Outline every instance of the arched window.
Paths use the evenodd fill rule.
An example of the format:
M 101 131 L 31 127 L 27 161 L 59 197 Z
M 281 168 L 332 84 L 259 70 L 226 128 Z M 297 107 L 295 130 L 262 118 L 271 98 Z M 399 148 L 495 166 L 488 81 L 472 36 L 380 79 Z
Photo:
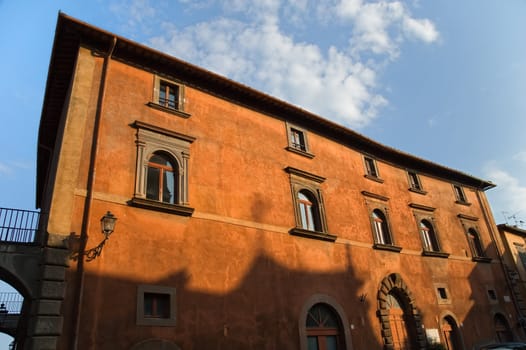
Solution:
M 307 343 L 307 350 L 340 350 L 345 349 L 345 345 L 341 322 L 341 321 L 337 314 L 328 304 L 318 303 L 311 307 L 307 315 L 306 325 Z
M 478 233 L 474 228 L 470 228 L 468 231 L 468 240 L 472 251 L 473 257 L 482 257 L 484 256 L 484 252 L 480 237 Z
M 322 231 L 320 223 L 320 217 L 317 200 L 313 194 L 306 190 L 302 190 L 298 192 L 298 203 L 300 215 L 301 223 L 301 228 L 312 231 Z
M 146 186 L 146 198 L 164 203 L 175 204 L 178 197 L 177 191 L 178 185 L 178 171 L 172 159 L 165 154 L 160 152 L 155 152 L 150 158 L 147 165 Z
M 427 220 L 420 220 L 420 230 L 422 238 L 424 250 L 428 251 L 439 252 L 440 250 L 436 233 L 431 223 Z
M 372 210 L 372 220 L 374 235 L 375 243 L 389 245 L 394 244 L 390 234 L 389 227 L 385 214 L 379 209 Z

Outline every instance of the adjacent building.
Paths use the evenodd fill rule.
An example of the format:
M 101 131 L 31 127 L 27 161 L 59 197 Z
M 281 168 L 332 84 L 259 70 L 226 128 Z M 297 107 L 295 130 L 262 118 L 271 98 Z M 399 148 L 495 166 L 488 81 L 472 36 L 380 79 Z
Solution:
M 493 183 L 394 149 L 288 103 L 158 51 L 61 14 L 58 19 L 39 132 L 38 149 L 37 204 L 43 215 L 45 259 L 42 264 L 42 279 L 47 292 L 34 297 L 25 346 L 40 349 L 280 349 L 423 349 L 435 341 L 450 349 L 470 349 L 476 344 L 523 337 L 517 308 L 502 269 L 498 247 L 502 245 L 485 193 Z M 117 219 L 112 235 L 101 233 L 100 219 L 108 213 Z

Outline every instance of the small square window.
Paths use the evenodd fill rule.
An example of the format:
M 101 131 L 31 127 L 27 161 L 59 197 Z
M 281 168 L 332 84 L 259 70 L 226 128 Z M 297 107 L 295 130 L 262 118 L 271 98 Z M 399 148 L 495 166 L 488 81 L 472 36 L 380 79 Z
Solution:
M 137 301 L 137 325 L 152 326 L 176 326 L 175 288 L 162 286 L 140 285 L 138 286 Z
M 434 285 L 437 298 L 437 303 L 440 304 L 449 304 L 451 303 L 451 299 L 449 291 L 447 285 L 443 283 L 435 283 Z
M 159 84 L 159 94 L 158 101 L 159 105 L 172 109 L 180 109 L 179 96 L 180 96 L 179 91 L 179 85 L 173 84 L 163 80 L 161 80 Z
M 491 301 L 497 301 L 497 296 L 496 291 L 492 289 L 488 289 L 487 291 L 488 297 Z
M 295 153 L 300 154 L 309 158 L 313 158 L 315 156 L 309 152 L 309 148 L 306 130 L 290 124 L 286 123 L 288 138 L 288 145 L 286 149 L 290 151 Z
M 168 319 L 170 316 L 170 294 L 154 293 L 144 292 L 144 318 L 159 318 Z

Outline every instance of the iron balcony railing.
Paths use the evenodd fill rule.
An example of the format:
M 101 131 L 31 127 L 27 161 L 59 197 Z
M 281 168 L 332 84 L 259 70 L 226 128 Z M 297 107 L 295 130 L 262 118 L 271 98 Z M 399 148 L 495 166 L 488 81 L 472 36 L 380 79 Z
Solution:
M 39 226 L 40 212 L 34 211 L 5 208 L 0 208 L 0 242 L 21 243 L 36 243 L 37 239 L 37 234 Z
M 16 292 L 0 292 L 0 315 L 8 313 L 9 314 L 19 314 L 21 311 L 24 299 L 22 295 Z

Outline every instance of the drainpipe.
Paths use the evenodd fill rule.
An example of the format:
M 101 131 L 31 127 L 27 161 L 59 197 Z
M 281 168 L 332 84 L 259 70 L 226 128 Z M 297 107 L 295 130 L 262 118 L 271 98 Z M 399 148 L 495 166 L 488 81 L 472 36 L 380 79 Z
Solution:
M 82 309 L 82 303 L 84 287 L 84 254 L 88 238 L 88 234 L 90 226 L 89 221 L 93 199 L 93 189 L 95 181 L 96 169 L 96 164 L 98 149 L 98 143 L 100 135 L 100 125 L 102 114 L 108 66 L 116 45 L 117 39 L 114 36 L 108 53 L 104 56 L 96 112 L 95 116 L 89 164 L 86 195 L 84 207 L 80 237 L 79 253 L 77 263 L 77 271 L 75 281 L 75 290 L 73 308 L 73 312 L 74 320 L 72 337 L 70 338 L 69 349 L 75 350 L 78 349 L 78 338 L 80 326 L 80 320 Z

